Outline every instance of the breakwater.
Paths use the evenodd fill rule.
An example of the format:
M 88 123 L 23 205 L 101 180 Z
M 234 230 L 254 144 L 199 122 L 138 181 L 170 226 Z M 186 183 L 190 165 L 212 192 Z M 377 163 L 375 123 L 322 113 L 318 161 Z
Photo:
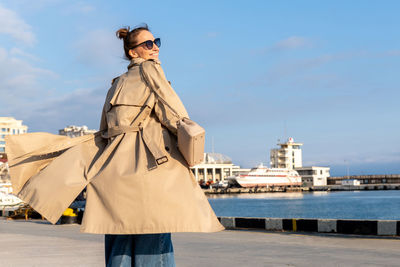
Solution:
M 313 191 L 349 191 L 370 190 L 400 190 L 400 184 L 362 184 L 358 185 L 333 185 L 319 186 L 315 186 L 310 189 Z
M 306 232 L 331 233 L 345 234 L 364 235 L 395 236 L 400 236 L 400 221 L 390 220 L 348 220 L 326 219 L 304 219 L 294 218 L 290 219 L 280 218 L 254 218 L 232 217 L 217 217 L 226 229 L 255 229 L 273 231 L 283 231 Z
M 327 181 L 328 185 L 335 185 L 342 184 L 343 179 L 344 180 L 359 180 L 362 185 L 375 184 L 400 184 L 400 174 L 386 174 L 382 175 L 361 175 L 339 176 L 335 177 L 335 176 L 328 177 Z

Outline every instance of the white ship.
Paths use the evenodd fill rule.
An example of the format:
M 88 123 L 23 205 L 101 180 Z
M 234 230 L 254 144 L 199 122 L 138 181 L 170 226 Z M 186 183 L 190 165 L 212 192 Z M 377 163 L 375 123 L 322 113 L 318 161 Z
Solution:
M 251 169 L 249 173 L 244 175 L 240 175 L 236 177 L 236 181 L 243 187 L 254 187 L 259 186 L 257 187 L 276 186 L 301 186 L 302 180 L 297 171 L 281 168 L 270 168 L 264 167 L 261 163 L 259 166 Z

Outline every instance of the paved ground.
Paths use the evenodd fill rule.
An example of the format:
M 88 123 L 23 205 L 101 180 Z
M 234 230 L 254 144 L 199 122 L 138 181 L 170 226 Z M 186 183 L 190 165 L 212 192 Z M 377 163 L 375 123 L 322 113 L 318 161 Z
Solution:
M 400 266 L 400 239 L 395 239 L 368 237 L 351 237 L 332 235 L 315 235 L 243 231 L 225 231 L 214 234 L 197 234 L 189 233 L 173 235 L 175 254 L 177 266 L 227 266 L 231 267 L 238 266 L 388 266 Z M 8 221 L 0 219 L 0 266 L 103 266 L 103 236 L 98 235 L 80 234 L 78 225 L 51 225 L 42 221 Z

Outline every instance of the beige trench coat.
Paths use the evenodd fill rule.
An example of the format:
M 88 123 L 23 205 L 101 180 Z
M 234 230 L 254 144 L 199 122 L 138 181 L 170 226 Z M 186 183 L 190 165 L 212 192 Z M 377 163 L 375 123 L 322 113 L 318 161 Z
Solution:
M 14 193 L 54 224 L 65 210 L 83 189 L 87 187 L 87 201 L 81 227 L 81 232 L 105 234 L 131 234 L 181 232 L 215 232 L 223 229 L 183 157 L 177 148 L 176 129 L 177 116 L 165 105 L 157 99 L 140 74 L 140 67 L 142 63 L 143 73 L 151 84 L 165 100 L 182 117 L 189 117 L 182 103 L 166 79 L 159 62 L 148 60 L 136 59 L 131 61 L 127 72 L 115 80 L 107 95 L 103 110 L 99 133 L 72 138 L 44 133 L 32 133 L 20 135 L 8 136 L 6 140 L 6 151 L 9 157 L 10 171 Z

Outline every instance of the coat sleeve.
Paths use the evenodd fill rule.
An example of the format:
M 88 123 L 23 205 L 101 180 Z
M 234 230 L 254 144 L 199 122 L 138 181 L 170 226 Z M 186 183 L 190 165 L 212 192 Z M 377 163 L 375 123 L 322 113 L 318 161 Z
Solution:
M 165 104 L 161 101 L 157 101 L 154 110 L 156 115 L 162 124 L 168 128 L 172 133 L 176 134 L 177 130 L 177 123 L 180 118 L 189 118 L 188 114 L 182 102 L 166 78 L 164 73 L 159 63 L 152 61 L 146 61 L 142 63 L 143 71 L 144 76 L 146 77 L 149 84 L 164 100 L 168 105 Z M 173 110 L 170 108 L 171 106 Z

